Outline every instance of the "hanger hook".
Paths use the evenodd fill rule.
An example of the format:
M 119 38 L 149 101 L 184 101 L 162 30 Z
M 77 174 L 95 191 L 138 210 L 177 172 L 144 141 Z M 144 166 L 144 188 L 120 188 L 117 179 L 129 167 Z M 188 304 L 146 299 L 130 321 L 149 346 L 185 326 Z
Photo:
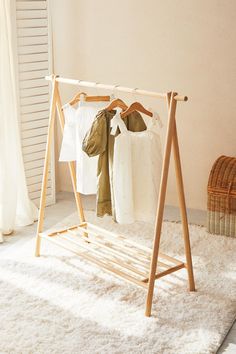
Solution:
M 95 82 L 94 85 L 95 91 L 96 89 L 96 94 L 99 95 L 99 91 L 97 85 L 98 87 L 99 82 Z
M 114 100 L 116 97 L 115 91 L 118 86 L 119 88 L 119 85 L 114 85 L 112 89 L 112 93 L 110 97 L 111 97 L 111 100 Z
M 133 98 L 134 96 L 134 101 L 136 101 L 136 91 L 139 89 L 137 88 L 133 88 L 132 93 Z
M 83 91 L 82 90 L 83 85 L 81 88 L 80 83 L 84 81 L 82 80 L 77 80 L 78 88 L 79 92 L 81 89 L 82 93 L 81 91 L 80 93 L 82 97 L 82 101 L 84 99 L 85 101 L 85 97 L 87 96 L 87 93 Z
M 81 80 L 77 80 L 77 84 L 79 88 L 80 86 L 80 84 Z

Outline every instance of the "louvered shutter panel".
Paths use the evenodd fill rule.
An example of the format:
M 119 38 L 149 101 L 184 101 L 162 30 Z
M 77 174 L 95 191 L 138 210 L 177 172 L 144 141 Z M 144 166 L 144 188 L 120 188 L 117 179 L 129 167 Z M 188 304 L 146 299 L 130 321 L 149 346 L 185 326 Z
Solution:
M 49 31 L 48 10 L 48 0 L 21 1 L 16 0 L 17 36 L 19 92 L 21 127 L 21 134 L 24 163 L 29 195 L 36 205 L 39 205 L 42 178 L 47 134 L 47 130 L 49 114 L 50 98 L 49 83 L 43 78 L 51 72 L 51 51 Z M 55 194 L 54 155 L 52 150 L 52 157 L 50 167 L 49 178 L 47 190 L 47 206 L 55 202 Z

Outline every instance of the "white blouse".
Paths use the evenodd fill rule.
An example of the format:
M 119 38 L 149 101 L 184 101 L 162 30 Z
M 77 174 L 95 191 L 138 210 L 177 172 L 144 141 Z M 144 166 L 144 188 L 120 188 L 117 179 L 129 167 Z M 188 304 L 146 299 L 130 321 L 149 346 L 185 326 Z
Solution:
M 120 110 L 118 110 L 116 115 L 112 120 L 112 127 L 111 134 L 115 134 L 118 126 L 121 133 L 115 138 L 113 168 L 113 180 L 116 221 L 124 224 L 139 221 L 154 222 L 155 219 L 159 189 L 162 164 L 162 160 L 161 145 L 157 121 L 155 118 L 148 118 L 147 123 L 147 130 L 140 132 L 136 132 L 128 131 L 125 124 L 120 116 Z
M 82 143 L 85 135 L 90 128 L 99 110 L 103 109 L 108 102 L 92 102 L 80 101 L 77 109 L 68 104 L 63 107 L 65 119 L 65 123 L 59 161 L 76 161 L 76 170 L 77 192 L 84 194 L 96 194 L 97 190 L 97 168 L 98 156 L 90 157 L 82 150 Z

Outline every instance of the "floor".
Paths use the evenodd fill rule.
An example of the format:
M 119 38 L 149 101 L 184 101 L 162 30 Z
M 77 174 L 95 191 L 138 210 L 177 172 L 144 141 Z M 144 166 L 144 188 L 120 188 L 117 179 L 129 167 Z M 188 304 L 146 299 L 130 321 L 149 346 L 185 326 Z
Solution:
M 49 228 L 55 224 L 60 220 L 69 215 L 75 211 L 75 205 L 72 193 L 63 193 L 58 194 L 57 198 L 57 202 L 55 205 L 51 206 L 46 209 L 45 228 Z M 18 230 L 16 235 L 11 236 L 6 238 L 6 242 L 1 245 L 1 249 L 5 251 L 9 247 L 14 246 L 15 248 L 16 243 L 22 244 L 26 241 L 27 237 L 32 234 L 32 230 L 36 232 L 36 223 L 21 230 Z M 236 321 L 230 330 L 217 354 L 236 354 Z M 189 210 L 189 222 L 195 224 L 205 225 L 206 216 L 204 212 L 195 210 Z M 165 212 L 165 218 L 171 221 L 178 221 L 180 218 L 177 208 L 171 207 L 166 207 Z M 90 197 L 86 197 L 83 202 L 85 209 L 90 210 L 94 210 L 94 199 Z

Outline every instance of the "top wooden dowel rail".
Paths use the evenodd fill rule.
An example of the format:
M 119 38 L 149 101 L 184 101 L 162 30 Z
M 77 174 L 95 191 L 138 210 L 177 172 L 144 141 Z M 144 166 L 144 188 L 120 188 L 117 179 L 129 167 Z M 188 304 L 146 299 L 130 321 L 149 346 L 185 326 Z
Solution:
M 144 90 L 143 90 L 136 88 L 130 88 L 117 85 L 111 85 L 99 83 L 80 80 L 70 79 L 57 76 L 56 77 L 55 81 L 62 83 L 67 83 L 73 85 L 77 85 L 83 87 L 97 88 L 101 89 L 105 89 L 113 91 L 118 91 L 140 95 L 153 97 L 158 98 L 167 99 L 167 94 L 165 93 L 160 93 Z M 187 101 L 189 97 L 185 96 L 177 95 L 173 98 L 178 101 Z M 53 80 L 54 75 L 50 75 L 45 77 L 46 80 L 51 81 Z

